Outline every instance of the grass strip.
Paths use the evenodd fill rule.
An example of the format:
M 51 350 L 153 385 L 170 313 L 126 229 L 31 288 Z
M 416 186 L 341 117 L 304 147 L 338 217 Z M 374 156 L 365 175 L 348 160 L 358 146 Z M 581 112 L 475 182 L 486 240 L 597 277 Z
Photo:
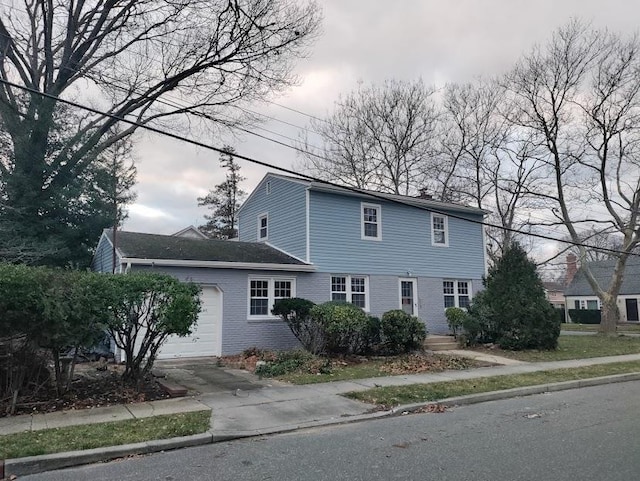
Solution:
M 597 331 L 600 325 L 593 324 L 567 323 L 561 323 L 561 330 L 566 331 Z M 640 333 L 640 324 L 637 325 L 628 324 L 624 325 L 617 325 L 617 332 L 620 333 L 628 332 L 635 333 Z
M 438 401 L 454 397 L 472 394 L 504 390 L 513 388 L 531 386 L 571 380 L 578 380 L 625 373 L 640 372 L 640 361 L 632 361 L 597 365 L 575 368 L 566 368 L 529 373 L 494 376 L 464 380 L 448 381 L 425 384 L 416 384 L 401 386 L 376 387 L 365 391 L 347 393 L 345 396 L 357 400 L 387 407 L 413 403 Z
M 0 459 L 12 459 L 30 456 L 96 448 L 100 447 L 111 446 L 184 436 L 202 433 L 209 429 L 211 410 L 174 414 L 127 420 L 32 431 L 0 436 Z
M 515 351 L 492 349 L 488 353 L 513 359 L 529 362 L 539 362 L 589 358 L 640 353 L 640 337 L 633 337 L 598 335 L 579 336 L 575 335 L 566 335 L 558 337 L 558 349 L 551 351 L 539 351 L 535 350 Z

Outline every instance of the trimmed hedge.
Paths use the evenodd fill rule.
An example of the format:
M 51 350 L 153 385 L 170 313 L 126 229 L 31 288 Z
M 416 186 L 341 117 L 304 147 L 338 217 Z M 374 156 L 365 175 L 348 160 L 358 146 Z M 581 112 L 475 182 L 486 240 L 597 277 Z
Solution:
M 601 311 L 593 309 L 569 309 L 569 314 L 571 322 L 581 324 L 600 324 L 601 320 Z
M 389 311 L 383 314 L 381 321 L 381 336 L 385 351 L 391 354 L 396 354 L 408 352 L 421 348 L 426 335 L 425 325 L 417 317 L 409 315 L 403 310 L 398 309 Z
M 369 318 L 361 308 L 350 303 L 339 301 L 330 301 L 313 307 L 310 312 L 310 317 L 314 322 L 322 327 L 324 332 L 327 352 L 345 354 L 362 353 L 367 345 L 366 338 L 369 327 Z

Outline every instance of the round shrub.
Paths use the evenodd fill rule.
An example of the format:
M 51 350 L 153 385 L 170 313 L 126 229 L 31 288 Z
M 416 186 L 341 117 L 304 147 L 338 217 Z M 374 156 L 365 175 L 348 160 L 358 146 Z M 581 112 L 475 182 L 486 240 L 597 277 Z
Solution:
M 275 377 L 284 375 L 291 372 L 294 372 L 302 368 L 310 362 L 314 358 L 311 354 L 302 350 L 295 350 L 291 351 L 281 351 L 277 353 L 276 357 L 273 361 L 269 361 L 264 364 L 257 366 L 254 374 L 265 377 Z
M 450 307 L 445 310 L 445 314 L 447 321 L 449 327 L 453 335 L 457 338 L 457 334 L 462 328 L 464 321 L 468 314 L 462 309 L 457 307 Z
M 301 298 L 285 298 L 276 301 L 272 310 L 272 314 L 280 316 L 288 326 L 294 335 L 300 342 L 304 349 L 314 354 L 320 354 L 325 348 L 325 342 L 323 329 L 310 318 L 310 310 L 316 305 L 312 301 Z
M 369 322 L 368 317 L 362 309 L 352 304 L 339 301 L 330 301 L 313 307 L 310 312 L 311 319 L 323 329 L 325 336 L 325 346 L 327 353 L 333 354 L 362 353 L 366 346 L 366 338 Z
M 408 314 L 402 310 L 398 309 L 389 311 L 383 314 L 381 321 L 381 335 L 386 351 L 392 354 L 407 352 L 421 348 L 426 335 L 426 329 L 424 323 L 414 316 Z

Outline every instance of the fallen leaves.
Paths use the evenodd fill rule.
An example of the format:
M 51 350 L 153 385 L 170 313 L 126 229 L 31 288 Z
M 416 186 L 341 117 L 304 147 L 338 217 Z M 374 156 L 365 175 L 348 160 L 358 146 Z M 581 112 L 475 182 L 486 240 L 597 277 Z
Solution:
M 448 408 L 444 405 L 440 404 L 429 404 L 415 410 L 414 412 L 417 413 L 434 413 L 438 414 L 447 412 Z

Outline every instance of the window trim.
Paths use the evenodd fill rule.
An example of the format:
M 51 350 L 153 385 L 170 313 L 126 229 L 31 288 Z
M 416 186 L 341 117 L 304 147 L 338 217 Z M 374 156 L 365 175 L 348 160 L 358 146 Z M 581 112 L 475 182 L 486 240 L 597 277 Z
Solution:
M 449 307 L 455 307 L 459 308 L 466 309 L 466 307 L 461 307 L 459 300 L 460 296 L 465 296 L 469 298 L 469 303 L 471 303 L 473 296 L 473 285 L 471 279 L 454 279 L 446 278 L 442 280 L 442 291 L 443 307 L 446 311 L 447 308 L 444 303 L 445 296 L 453 296 L 454 300 L 454 305 Z M 453 294 L 446 294 L 444 291 L 444 282 L 452 282 L 454 290 Z M 460 294 L 459 287 L 459 282 L 463 282 L 467 283 L 467 287 L 468 291 L 466 294 Z
M 296 297 L 296 277 L 284 276 L 271 276 L 249 275 L 247 281 L 247 320 L 270 320 L 279 319 L 279 316 L 274 316 L 271 312 L 276 299 L 275 296 L 275 281 L 287 281 L 291 282 L 291 298 Z M 251 315 L 251 281 L 267 281 L 268 297 L 268 313 L 265 315 Z
M 268 212 L 264 212 L 266 213 L 259 214 L 257 217 L 257 237 L 258 241 L 264 241 L 268 240 L 269 236 L 269 217 Z M 262 237 L 261 238 L 262 223 L 262 219 L 266 219 L 266 236 Z
M 369 277 L 368 275 L 350 274 L 330 274 L 329 279 L 329 300 L 333 300 L 333 294 L 339 291 L 333 291 L 332 286 L 334 277 L 345 277 L 346 292 L 345 290 L 346 298 L 346 302 L 353 304 L 352 278 L 360 278 L 364 279 L 364 283 L 365 307 L 362 309 L 366 312 L 370 312 L 370 296 Z M 357 295 L 362 293 L 356 292 Z
M 380 204 L 376 204 L 361 202 L 360 206 L 361 222 L 361 240 L 382 241 L 382 217 L 381 213 L 382 209 Z M 365 216 L 364 212 L 365 208 L 370 208 L 376 210 L 376 216 L 377 236 L 365 236 Z
M 431 216 L 431 242 L 433 246 L 440 247 L 449 247 L 448 216 L 443 214 L 433 213 L 432 211 Z M 444 221 L 444 228 L 443 230 L 445 238 L 445 243 L 439 243 L 435 241 L 435 235 L 436 229 L 434 228 L 434 224 L 435 218 L 442 218 Z

